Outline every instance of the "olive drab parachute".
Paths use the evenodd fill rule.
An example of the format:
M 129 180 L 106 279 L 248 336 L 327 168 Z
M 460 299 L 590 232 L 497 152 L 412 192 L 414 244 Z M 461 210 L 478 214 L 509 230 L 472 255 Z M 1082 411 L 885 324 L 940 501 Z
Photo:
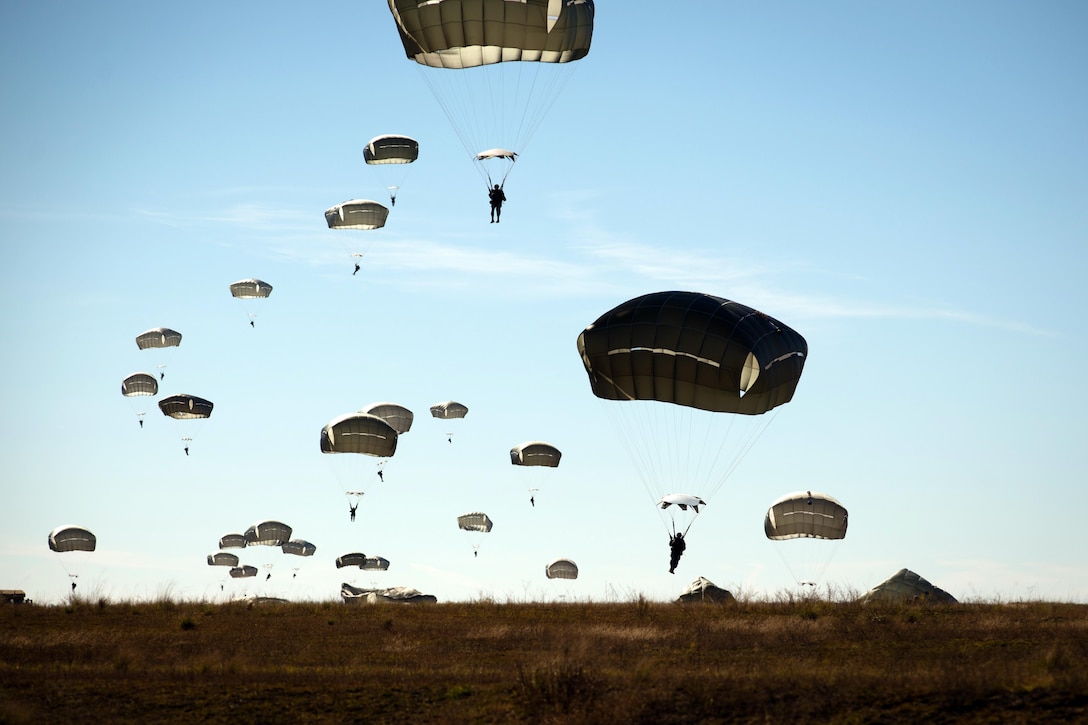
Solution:
M 281 546 L 289 541 L 292 535 L 292 527 L 282 522 L 273 520 L 267 520 L 255 524 L 249 527 L 244 534 L 247 546 Z
M 327 209 L 325 215 L 328 228 L 333 229 L 368 230 L 378 229 L 384 226 L 388 217 L 389 211 L 387 207 L 375 201 L 363 199 L 356 199 L 343 202 Z
M 480 512 L 470 512 L 457 517 L 457 522 L 460 530 L 472 533 L 489 533 L 493 527 L 493 522 L 486 513 Z M 474 543 L 473 546 L 474 555 L 478 555 L 478 551 L 480 547 L 479 543 Z
M 419 143 L 411 137 L 386 133 L 371 139 L 364 149 L 364 160 L 367 165 L 378 167 L 390 194 L 390 206 L 395 206 L 397 193 L 412 164 L 419 158 Z
M 335 562 L 336 568 L 355 567 L 362 568 L 367 559 L 366 555 L 360 552 L 355 552 L 339 556 Z
M 387 571 L 391 565 L 389 560 L 379 556 L 367 556 L 361 566 L 360 564 L 360 569 L 368 571 Z
M 219 549 L 236 548 L 245 548 L 247 544 L 246 538 L 243 534 L 231 533 L 232 534 L 227 534 L 220 538 L 219 543 Z
M 567 82 L 574 62 L 588 55 L 593 34 L 594 8 L 593 0 L 525 0 L 516 3 L 503 0 L 387 0 L 407 58 L 413 60 L 471 158 L 475 158 L 485 149 L 500 147 L 521 154 Z M 489 173 L 478 164 L 482 174 L 491 182 Z M 512 165 L 514 156 L 504 157 Z M 511 169 L 506 167 L 503 180 Z
M 409 431 L 414 420 L 414 414 L 404 406 L 395 403 L 385 402 L 379 402 L 367 406 L 359 411 L 360 413 L 377 416 L 387 422 L 397 432 L 398 436 Z
M 250 306 L 250 301 L 268 298 L 272 292 L 272 285 L 256 278 L 248 278 L 230 284 L 230 292 L 233 298 L 237 299 L 244 307 L 251 326 L 254 326 L 256 314 Z
M 529 441 L 513 447 L 510 451 L 511 464 L 519 466 L 535 466 L 558 467 L 562 454 L 560 450 L 551 444 L 541 441 Z
M 143 427 L 143 419 L 147 412 L 148 403 L 145 399 L 157 395 L 159 389 L 157 376 L 144 372 L 138 372 L 127 376 L 121 383 L 121 394 L 128 399 L 140 423 L 140 427 Z
M 239 565 L 239 558 L 237 555 L 225 552 L 217 552 L 219 553 L 207 555 L 207 564 L 210 566 L 216 566 L 235 567 Z
M 249 565 L 237 566 L 230 569 L 229 575 L 233 578 L 247 578 L 256 577 L 258 573 L 258 569 L 256 567 Z
M 166 327 L 160 327 L 148 330 L 136 336 L 136 344 L 140 350 L 150 350 L 154 351 L 156 366 L 159 372 L 159 380 L 164 379 L 166 370 L 174 349 L 180 346 L 182 339 L 181 333 Z
M 308 557 L 316 553 L 316 545 L 308 541 L 301 539 L 293 539 L 286 541 L 280 545 L 283 553 L 297 556 Z
M 545 571 L 548 579 L 566 579 L 573 580 L 578 578 L 579 570 L 575 562 L 569 559 L 561 558 L 553 561 L 546 566 Z
M 441 420 L 446 420 L 461 419 L 466 417 L 468 413 L 468 407 L 461 403 L 450 400 L 435 404 L 430 407 L 430 411 L 433 418 Z M 452 444 L 453 431 L 447 430 L 446 434 L 448 442 Z
M 866 603 L 891 602 L 897 603 L 908 602 L 923 602 L 947 604 L 955 604 L 959 601 L 950 593 L 936 586 L 920 575 L 904 567 L 895 574 L 866 593 L 859 601 Z
M 84 551 L 82 552 L 92 552 L 96 550 L 97 538 L 89 529 L 72 525 L 64 525 L 52 530 L 48 537 L 48 543 L 50 550 L 60 553 Z
M 815 587 L 822 578 L 837 550 L 837 545 L 847 534 L 848 512 L 841 502 L 828 494 L 806 490 L 787 494 L 774 501 L 766 512 L 764 520 L 764 531 L 767 538 L 775 543 L 776 549 L 798 584 L 802 586 Z
M 321 428 L 319 447 L 333 471 L 337 488 L 347 496 L 352 517 L 360 499 L 374 482 L 382 480 L 384 461 L 394 455 L 397 447 L 399 435 L 396 428 L 383 418 L 367 413 L 353 413 L 338 417 Z M 381 459 L 375 468 L 367 465 L 371 458 Z
M 660 506 L 668 495 L 688 495 L 706 502 L 715 495 L 770 422 L 766 413 L 792 400 L 807 357 L 807 343 L 798 332 L 758 310 L 724 298 L 698 292 L 666 291 L 635 297 L 603 314 L 579 335 L 576 343 L 594 395 L 602 400 L 638 470 L 645 489 L 661 513 L 671 518 L 670 533 L 678 531 L 677 513 L 688 515 L 685 533 L 698 509 L 692 506 Z
M 159 401 L 158 406 L 165 416 L 179 420 L 207 419 L 211 416 L 214 406 L 211 401 L 195 396 L 183 394 L 175 394 L 167 397 Z

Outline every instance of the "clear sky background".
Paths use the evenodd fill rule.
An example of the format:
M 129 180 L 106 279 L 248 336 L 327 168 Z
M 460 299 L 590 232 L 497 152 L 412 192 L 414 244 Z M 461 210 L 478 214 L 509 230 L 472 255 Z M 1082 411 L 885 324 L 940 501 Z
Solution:
M 787 555 L 763 536 L 762 517 L 773 499 L 800 488 L 827 491 L 850 509 L 850 528 L 822 577 L 826 584 L 861 593 L 906 566 L 962 599 L 1088 600 L 1085 385 L 1088 236 L 1088 10 L 1082 2 L 733 2 L 693 4 L 599 1 L 592 46 L 511 174 L 502 224 L 490 225 L 482 181 L 414 64 L 406 59 L 385 2 L 86 3 L 45 1 L 0 5 L 0 330 L 4 413 L 0 420 L 0 588 L 21 588 L 39 602 L 64 599 L 74 569 L 83 595 L 116 598 L 274 596 L 335 600 L 341 584 L 414 587 L 441 599 L 672 599 L 697 576 L 757 597 L 796 590 Z M 677 574 L 668 574 L 667 534 L 584 371 L 574 341 L 604 311 L 634 296 L 676 288 L 732 298 L 779 318 L 805 335 L 811 352 L 797 392 L 696 521 Z M 350 524 L 342 485 L 317 443 L 325 422 L 379 400 L 401 403 L 417 417 Z M 385 199 L 384 182 L 361 158 L 366 141 L 384 132 L 411 135 L 422 145 L 385 229 L 364 233 L 327 230 L 322 211 L 347 198 Z M 136 334 L 161 325 L 183 332 L 162 388 L 212 399 L 214 416 L 194 427 L 150 410 L 142 430 L 119 382 L 160 362 L 134 345 Z M 232 581 L 204 562 L 222 536 L 265 519 L 282 519 L 318 548 L 308 560 L 244 550 L 243 562 L 273 565 L 271 580 Z M 98 551 L 78 564 L 48 550 L 46 535 L 59 524 L 82 524 L 98 534 Z M 508 449 L 530 438 L 553 442 L 565 455 L 554 471 L 511 467 Z M 228 283 L 249 276 L 272 283 L 273 296 L 247 309 L 229 296 Z M 334 569 L 334 558 L 355 550 L 392 560 L 384 574 Z M 496 523 L 487 536 L 458 531 L 457 514 L 483 509 Z M 456 427 L 429 417 L 428 406 L 452 398 L 470 407 Z M 577 582 L 547 581 L 544 564 L 562 555 L 581 565 Z M 367 245 L 362 272 L 351 276 L 350 245 Z M 194 435 L 189 458 L 179 438 Z

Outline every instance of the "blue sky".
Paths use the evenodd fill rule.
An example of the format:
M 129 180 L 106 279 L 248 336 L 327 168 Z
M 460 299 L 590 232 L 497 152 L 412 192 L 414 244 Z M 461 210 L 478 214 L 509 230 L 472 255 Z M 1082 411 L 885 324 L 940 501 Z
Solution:
M 1088 600 L 1084 539 L 1075 512 L 1087 506 L 1083 375 L 1088 170 L 1087 12 L 1081 3 L 718 3 L 696 12 L 662 11 L 661 4 L 600 2 L 592 46 L 511 173 L 502 224 L 488 225 L 484 186 L 416 67 L 405 56 L 384 3 L 195 3 L 184 12 L 141 2 L 5 4 L 0 11 L 0 212 L 3 380 L 0 588 L 21 588 L 38 601 L 62 600 L 75 567 L 82 593 L 118 598 L 266 595 L 332 600 L 342 583 L 413 586 L 442 600 L 673 597 L 696 576 L 761 597 L 793 589 L 792 556 L 762 536 L 765 509 L 784 492 L 825 490 L 849 508 L 851 525 L 822 577 L 826 584 L 861 592 L 906 566 L 960 598 Z M 668 574 L 667 536 L 601 402 L 592 395 L 574 343 L 582 328 L 627 298 L 674 288 L 733 298 L 779 318 L 805 335 L 811 352 L 798 391 L 699 517 L 676 575 Z M 350 524 L 340 482 L 317 444 L 325 422 L 379 400 L 407 405 L 417 418 Z M 123 376 L 158 364 L 133 344 L 136 334 L 159 325 L 182 331 L 162 392 L 199 394 L 217 404 L 185 457 L 179 440 L 190 428 L 151 409 L 143 430 L 119 389 Z M 323 210 L 350 197 L 384 200 L 384 183 L 361 159 L 365 142 L 384 132 L 414 136 L 422 147 L 383 230 L 344 233 L 326 229 Z M 273 580 L 234 582 L 204 563 L 221 535 L 277 518 L 319 547 L 312 560 L 269 556 Z M 68 522 L 93 529 L 100 548 L 78 566 L 47 550 L 46 534 Z M 532 438 L 553 442 L 565 455 L 557 470 L 511 467 L 508 449 Z M 249 276 L 272 283 L 273 296 L 246 309 L 228 295 L 229 283 Z M 346 574 L 332 560 L 354 550 L 391 559 L 389 572 Z M 459 513 L 486 510 L 496 527 L 478 541 L 455 527 Z M 457 428 L 429 417 L 429 405 L 452 398 L 471 408 Z M 561 556 L 577 561 L 581 578 L 559 585 L 543 577 L 544 565 Z M 353 278 L 348 253 L 365 245 L 364 268 Z

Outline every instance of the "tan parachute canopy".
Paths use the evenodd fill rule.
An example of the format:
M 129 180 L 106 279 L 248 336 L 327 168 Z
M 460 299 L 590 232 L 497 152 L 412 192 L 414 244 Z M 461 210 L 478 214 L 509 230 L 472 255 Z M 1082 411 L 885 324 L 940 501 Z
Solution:
M 292 539 L 281 544 L 281 549 L 284 554 L 288 554 L 306 557 L 315 555 L 317 546 L 310 542 L 302 539 Z
M 273 289 L 271 285 L 258 279 L 250 278 L 235 282 L 230 285 L 230 290 L 232 297 L 242 299 L 252 299 L 265 298 L 269 297 Z
M 578 567 L 571 559 L 561 558 L 553 561 L 546 566 L 546 576 L 550 579 L 577 579 L 579 572 Z
M 150 329 L 140 334 L 136 337 L 136 342 L 140 350 L 144 349 L 174 347 L 180 346 L 182 336 L 180 332 L 164 327 Z
M 460 515 L 457 519 L 459 528 L 466 531 L 486 533 L 491 531 L 493 527 L 493 523 L 486 513 L 480 512 L 473 512 Z
M 233 533 L 229 533 L 220 538 L 219 543 L 219 549 L 236 548 L 245 548 L 247 542 L 245 537 L 243 534 Z
M 91 552 L 95 551 L 97 540 L 95 535 L 89 530 L 83 527 L 72 525 L 63 525 L 50 532 L 48 539 L 49 548 L 53 551 L 62 553 L 67 552 L 84 551 Z
M 329 229 L 344 229 L 371 230 L 383 227 L 388 219 L 389 209 L 376 201 L 362 199 L 356 199 L 343 202 L 327 209 L 324 214 Z
M 409 431 L 414 420 L 414 415 L 412 411 L 401 405 L 388 402 L 381 402 L 372 404 L 360 410 L 360 413 L 376 416 L 387 422 L 399 435 Z
M 209 566 L 219 566 L 236 567 L 239 563 L 239 556 L 225 552 L 217 552 L 219 553 L 207 555 L 207 562 Z
M 266 546 L 281 546 L 291 539 L 292 527 L 284 523 L 272 519 L 254 524 L 247 529 L 244 535 L 247 546 L 261 545 Z
M 529 441 L 518 445 L 510 450 L 511 464 L 522 466 L 535 466 L 558 467 L 562 454 L 554 445 L 541 441 Z
M 926 579 L 911 570 L 904 568 L 869 591 L 860 600 L 864 602 L 876 602 L 880 601 L 895 602 L 909 601 L 941 603 L 957 603 L 956 598 L 948 592 L 933 585 Z
M 127 397 L 144 396 L 154 396 L 158 394 L 158 382 L 154 375 L 144 372 L 139 372 L 127 376 L 122 382 L 121 391 L 123 396 Z
M 467 416 L 468 410 L 467 406 L 452 400 L 435 404 L 430 407 L 430 412 L 434 418 L 443 419 L 463 418 Z
M 321 429 L 320 446 L 322 453 L 332 454 L 343 453 L 353 453 L 381 457 L 391 457 L 395 453 L 398 437 L 396 429 L 383 419 L 375 415 L 359 413 L 343 415 L 327 424 Z
M 408 164 L 417 160 L 419 152 L 419 144 L 415 139 L 405 136 L 389 134 L 377 136 L 371 140 L 364 149 L 364 160 L 367 165 L 391 165 Z
M 767 538 L 773 540 L 785 540 L 799 538 L 828 539 L 843 539 L 846 535 L 848 519 L 847 509 L 836 498 L 823 493 L 811 491 L 799 491 L 784 496 L 773 502 L 766 514 L 764 527 Z

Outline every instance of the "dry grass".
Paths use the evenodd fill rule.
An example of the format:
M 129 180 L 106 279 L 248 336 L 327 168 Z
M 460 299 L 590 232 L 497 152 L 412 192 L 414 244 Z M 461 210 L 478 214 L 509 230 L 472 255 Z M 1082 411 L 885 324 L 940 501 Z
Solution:
M 477 602 L 466 604 L 359 606 L 325 603 L 250 606 L 245 604 L 72 602 L 58 607 L 8 606 L 0 608 L 0 723 L 69 720 L 116 722 L 410 722 L 655 723 L 724 722 L 824 723 L 943 722 L 1088 722 L 1088 605 L 1047 603 L 863 606 L 855 603 L 807 600 L 743 601 L 728 606 L 652 603 L 640 598 L 633 602 L 548 604 Z

